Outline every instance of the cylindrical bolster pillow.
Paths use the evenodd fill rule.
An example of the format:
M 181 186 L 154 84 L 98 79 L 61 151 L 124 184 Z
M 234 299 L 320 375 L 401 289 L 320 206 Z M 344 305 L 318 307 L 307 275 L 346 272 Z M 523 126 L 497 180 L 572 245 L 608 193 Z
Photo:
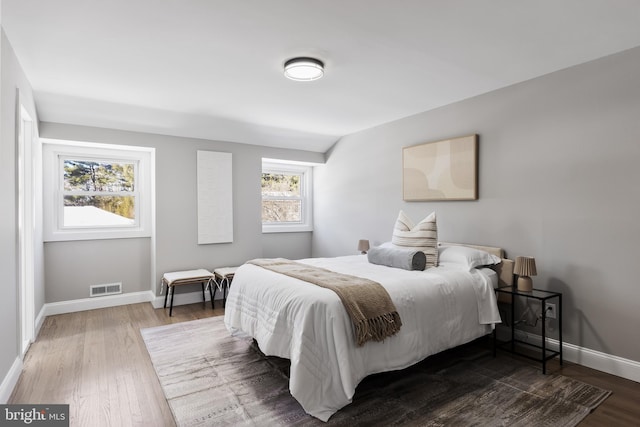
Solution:
M 426 265 L 426 256 L 424 252 L 411 249 L 405 249 L 385 247 L 374 247 L 369 250 L 367 256 L 370 263 L 405 269 L 406 270 L 424 270 Z

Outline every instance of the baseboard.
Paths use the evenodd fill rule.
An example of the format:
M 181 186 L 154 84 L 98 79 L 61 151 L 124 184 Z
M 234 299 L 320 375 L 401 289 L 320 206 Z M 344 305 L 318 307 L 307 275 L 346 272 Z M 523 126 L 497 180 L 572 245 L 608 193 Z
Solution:
M 43 324 L 46 317 L 45 311 L 46 309 L 46 304 L 44 304 L 35 320 L 34 325 L 34 334 L 33 336 L 34 342 L 37 338 L 40 330 Z
M 89 310 L 145 302 L 151 302 L 154 308 L 162 308 L 164 304 L 164 295 L 160 296 L 156 296 L 151 290 L 145 291 L 98 297 L 50 303 L 45 304 L 36 319 L 35 326 L 35 334 L 36 338 L 44 320 L 47 316 Z M 202 302 L 202 291 L 182 293 L 176 293 L 174 300 L 174 306 Z M 205 292 L 205 300 L 210 302 L 210 295 Z M 216 300 L 222 299 L 222 295 L 216 295 Z
M 16 385 L 19 379 L 23 367 L 23 363 L 21 359 L 17 357 L 0 385 L 0 404 L 7 404 Z
M 563 345 L 563 359 L 567 361 L 630 380 L 640 383 L 640 362 L 616 356 L 564 342 Z M 539 346 L 542 342 L 541 336 L 523 331 L 517 331 L 517 339 Z M 557 351 L 559 346 L 559 341 L 551 338 L 547 338 L 546 342 L 549 349 Z M 498 335 L 502 339 L 507 338 L 505 332 Z
M 44 317 L 52 315 L 62 314 L 95 309 L 146 302 L 153 302 L 155 297 L 153 292 L 150 290 L 148 291 L 134 292 L 107 296 L 66 301 L 50 303 L 45 304 L 43 308 Z
M 178 293 L 175 294 L 173 303 L 174 307 L 176 306 L 197 303 L 202 301 L 202 291 L 196 291 L 198 292 Z M 160 296 L 156 296 L 152 303 L 154 308 L 164 308 L 165 295 Z M 209 293 L 205 291 L 205 301 L 209 302 L 211 299 Z M 219 292 L 216 296 L 215 300 L 222 300 L 223 296 Z M 167 307 L 169 307 L 170 301 L 171 296 L 169 296 L 169 300 L 167 300 Z
M 604 372 L 634 381 L 640 383 L 640 362 L 635 361 L 570 344 L 563 344 L 563 354 L 566 359 L 572 362 Z M 557 348 L 559 342 L 555 341 L 555 347 Z M 552 345 L 555 340 L 548 340 Z

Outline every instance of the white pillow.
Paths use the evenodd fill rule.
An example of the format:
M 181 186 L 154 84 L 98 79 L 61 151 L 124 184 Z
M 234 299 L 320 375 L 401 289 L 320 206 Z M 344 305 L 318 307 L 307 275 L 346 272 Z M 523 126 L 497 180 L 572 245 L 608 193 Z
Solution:
M 423 219 L 415 226 L 413 222 L 403 211 L 400 211 L 393 230 L 392 239 L 392 243 L 397 246 L 410 248 L 424 252 L 427 260 L 426 268 L 433 267 L 438 265 L 437 235 L 437 225 L 435 211 Z
M 440 266 L 460 266 L 470 271 L 472 269 L 477 267 L 498 264 L 502 261 L 499 257 L 482 250 L 463 246 L 443 246 L 438 248 L 439 252 L 438 260 Z

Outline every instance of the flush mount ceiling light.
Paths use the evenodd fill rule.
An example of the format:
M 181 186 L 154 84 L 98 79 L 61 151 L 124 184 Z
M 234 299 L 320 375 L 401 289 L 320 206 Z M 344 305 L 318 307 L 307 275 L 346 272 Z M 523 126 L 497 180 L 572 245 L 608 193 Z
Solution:
M 284 65 L 284 75 L 291 80 L 300 81 L 310 81 L 320 79 L 324 74 L 324 66 L 323 62 L 314 58 L 304 57 L 300 57 L 287 60 Z

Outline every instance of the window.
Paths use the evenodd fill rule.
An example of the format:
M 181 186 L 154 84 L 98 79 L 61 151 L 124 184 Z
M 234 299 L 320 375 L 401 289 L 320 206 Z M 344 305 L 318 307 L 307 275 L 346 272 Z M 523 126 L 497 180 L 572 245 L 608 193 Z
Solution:
M 263 159 L 261 184 L 262 196 L 262 223 L 263 232 L 287 232 L 312 231 L 312 170 L 311 166 L 288 162 Z
M 134 183 L 137 181 L 138 162 L 119 160 L 98 160 L 64 156 L 59 159 L 62 163 L 63 186 L 62 191 L 63 207 L 62 228 L 85 227 L 133 227 L 139 224 L 139 218 L 136 212 L 136 199 L 140 199 Z
M 151 236 L 151 161 L 153 150 L 147 148 L 84 143 L 75 143 L 47 140 L 43 140 L 45 187 L 45 241 L 140 237 Z

